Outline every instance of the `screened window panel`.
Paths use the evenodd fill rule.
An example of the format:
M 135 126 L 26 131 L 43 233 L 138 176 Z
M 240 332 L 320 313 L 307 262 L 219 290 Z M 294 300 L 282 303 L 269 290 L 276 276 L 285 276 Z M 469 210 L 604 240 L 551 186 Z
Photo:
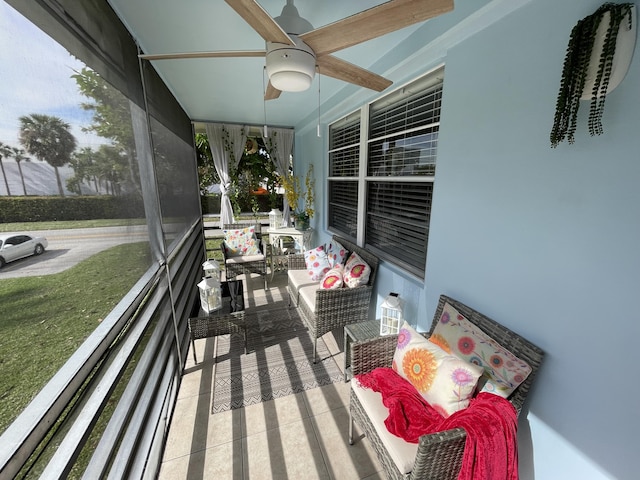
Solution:
M 186 143 L 157 120 L 151 117 L 151 132 L 154 143 L 155 155 L 156 176 L 158 185 L 158 192 L 165 237 L 165 244 L 168 248 L 176 238 L 180 238 L 200 214 L 197 177 L 193 169 L 195 154 L 192 145 Z
M 132 472 L 141 464 L 152 474 L 158 467 L 158 453 L 166 439 L 165 419 L 175 403 L 176 387 L 187 351 L 179 346 L 187 345 L 185 321 L 175 329 L 173 321 L 186 318 L 192 308 L 203 250 L 191 122 L 151 66 L 140 69 L 137 46 L 106 1 L 42 0 L 31 2 L 10 0 L 32 23 L 0 1 L 0 19 L 11 28 L 5 50 L 15 55 L 0 66 L 2 117 L 14 123 L 19 116 L 45 112 L 68 124 L 77 141 L 75 149 L 61 172 L 66 206 L 64 215 L 76 214 L 76 221 L 110 218 L 119 222 L 106 233 L 96 231 L 94 242 L 106 249 L 75 265 L 78 275 L 51 275 L 39 282 L 47 294 L 65 304 L 64 311 L 48 308 L 46 323 L 33 321 L 42 317 L 37 291 L 31 305 L 25 305 L 23 291 L 8 291 L 3 297 L 3 319 L 18 330 L 4 332 L 7 339 L 25 337 L 18 331 L 28 325 L 34 335 L 42 339 L 37 352 L 15 342 L 11 346 L 18 366 L 38 364 L 37 370 L 1 365 L 1 376 L 20 386 L 2 397 L 12 412 L 0 419 L 0 432 L 7 428 L 0 454 L 0 477 L 80 478 L 89 461 L 97 460 L 117 467 L 102 474 L 86 474 L 87 478 L 143 478 Z M 21 167 L 34 182 L 19 185 L 24 196 L 60 196 L 54 167 L 43 162 L 24 162 Z M 164 231 L 177 248 L 168 254 L 155 239 Z M 9 139 L 6 135 L 1 141 L 19 147 L 18 125 Z M 143 326 L 157 320 L 157 330 L 147 337 Z M 96 212 L 82 205 L 100 196 Z M 117 456 L 104 453 L 103 444 L 120 450 Z M 119 433 L 135 440 L 135 448 L 126 448 L 129 443 Z M 117 358 L 119 345 L 132 347 Z M 149 126 L 153 129 L 155 149 L 151 148 Z M 59 236 L 74 235 L 73 230 L 59 230 Z M 144 90 L 140 70 L 145 70 L 147 84 Z M 94 271 L 95 281 L 80 283 Z M 146 121 L 152 111 L 159 122 Z M 24 406 L 28 410 L 9 425 Z M 160 227 L 160 202 L 165 228 Z M 53 185 L 53 192 L 36 190 Z M 119 395 L 127 389 L 129 402 Z M 41 167 L 29 172 L 24 166 Z M 153 362 L 164 367 L 154 371 Z
M 433 182 L 414 182 L 406 183 L 396 182 L 376 181 L 368 183 L 367 208 L 367 244 L 396 259 L 406 268 L 415 273 L 423 274 L 426 257 L 430 215 L 432 199 Z
M 358 181 L 340 181 L 330 180 L 328 184 L 329 198 L 329 208 L 328 217 L 330 226 L 335 229 L 354 239 L 357 237 L 357 216 L 358 211 L 357 207 L 358 199 Z

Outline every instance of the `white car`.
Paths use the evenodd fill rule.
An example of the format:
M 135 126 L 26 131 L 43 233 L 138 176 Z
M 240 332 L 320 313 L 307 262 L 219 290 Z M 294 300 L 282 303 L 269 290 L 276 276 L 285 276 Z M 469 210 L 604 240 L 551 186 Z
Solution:
M 42 237 L 36 237 L 32 235 L 20 233 L 15 233 L 11 234 L 0 234 L 0 269 L 7 263 L 26 257 L 33 255 L 39 255 L 43 253 L 48 245 L 46 238 Z

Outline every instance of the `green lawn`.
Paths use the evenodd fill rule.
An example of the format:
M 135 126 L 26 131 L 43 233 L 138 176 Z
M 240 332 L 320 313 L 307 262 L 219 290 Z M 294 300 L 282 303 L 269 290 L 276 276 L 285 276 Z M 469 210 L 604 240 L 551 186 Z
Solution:
M 106 250 L 59 274 L 0 280 L 0 303 L 2 310 L 0 317 L 0 432 L 4 431 L 8 425 L 29 402 L 131 288 L 151 264 L 147 242 L 122 245 Z
M 212 239 L 206 239 L 207 258 L 212 259 L 216 259 L 219 263 L 223 262 L 222 252 L 220 247 L 221 241 L 222 243 L 222 238 L 212 238 Z
M 121 226 L 141 224 L 145 224 L 145 219 L 126 220 L 118 219 L 99 219 L 95 220 L 67 221 L 33 222 L 11 223 L 0 223 L 0 232 L 15 232 L 39 230 L 50 230 L 80 228 L 107 227 L 112 226 Z

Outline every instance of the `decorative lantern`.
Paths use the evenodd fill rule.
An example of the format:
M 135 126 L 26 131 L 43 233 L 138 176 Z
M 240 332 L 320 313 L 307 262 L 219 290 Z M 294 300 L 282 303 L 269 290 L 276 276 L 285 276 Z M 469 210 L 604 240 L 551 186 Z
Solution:
M 380 335 L 397 334 L 403 321 L 403 313 L 404 301 L 400 299 L 397 293 L 390 293 L 385 299 L 381 306 L 382 316 L 381 314 Z
M 217 278 L 219 282 L 221 279 L 221 269 L 219 263 L 214 259 L 209 259 L 202 264 L 203 269 L 205 278 Z
M 275 230 L 281 228 L 283 223 L 283 214 L 279 209 L 275 208 L 269 212 L 269 230 Z
M 209 313 L 218 310 L 222 307 L 222 290 L 220 281 L 218 277 L 214 277 L 206 278 L 206 277 L 197 285 L 200 291 L 200 295 L 201 307 L 204 312 Z

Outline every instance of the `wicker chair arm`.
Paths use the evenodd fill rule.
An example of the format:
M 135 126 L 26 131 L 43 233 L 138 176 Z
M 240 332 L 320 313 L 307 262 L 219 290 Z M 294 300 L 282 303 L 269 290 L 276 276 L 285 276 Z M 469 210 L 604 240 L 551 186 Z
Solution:
M 391 367 L 397 343 L 397 335 L 387 335 L 360 342 L 354 342 L 351 346 L 351 365 L 354 377 L 356 375 L 367 373 L 379 367 Z
M 410 479 L 435 478 L 442 480 L 452 480 L 457 479 L 461 468 L 467 434 L 463 428 L 453 429 L 422 436 L 420 438 L 414 466 L 411 472 Z
M 364 305 L 368 308 L 368 300 L 371 296 L 372 286 L 364 285 L 353 288 L 345 288 L 329 289 L 319 288 L 316 292 L 316 303 L 315 305 L 316 311 L 324 311 L 328 308 L 338 309 L 340 312 L 346 309 Z
M 306 264 L 304 258 L 304 254 L 290 254 L 292 255 L 287 255 L 288 267 L 289 270 L 302 270 L 306 269 Z

